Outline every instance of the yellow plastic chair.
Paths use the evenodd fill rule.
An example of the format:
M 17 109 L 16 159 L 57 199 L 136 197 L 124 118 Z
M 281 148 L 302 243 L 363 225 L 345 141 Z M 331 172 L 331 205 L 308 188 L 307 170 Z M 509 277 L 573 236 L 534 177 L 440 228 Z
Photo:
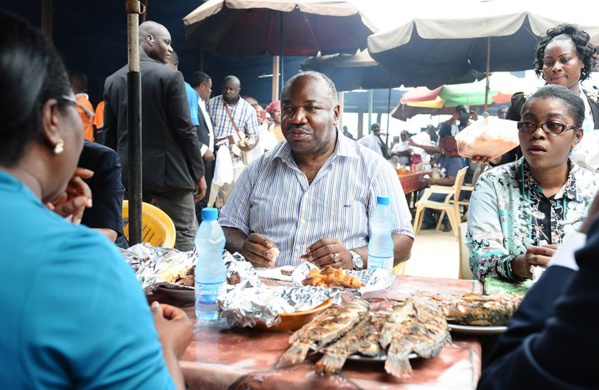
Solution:
M 453 202 L 452 199 L 458 199 L 461 191 L 465 175 L 468 167 L 464 167 L 458 171 L 454 185 L 450 187 L 446 186 L 434 185 L 426 189 L 421 199 L 416 204 L 416 212 L 414 222 L 415 235 L 419 233 L 423 220 L 423 214 L 426 208 L 442 211 L 437 224 L 436 229 L 438 231 L 445 213 L 447 213 L 448 218 L 454 234 L 457 238 L 459 234 L 458 232 L 459 224 L 461 220 L 458 202 Z M 428 198 L 434 193 L 446 194 L 446 199 L 442 202 L 432 201 Z
M 404 275 L 407 261 L 405 261 L 393 267 L 393 271 L 392 269 L 393 275 Z
M 156 247 L 174 248 L 176 237 L 176 231 L 174 223 L 166 213 L 157 207 L 145 202 L 142 205 L 142 242 L 151 244 Z M 128 200 L 123 200 L 122 215 L 125 224 L 124 229 L 124 234 L 125 238 L 129 239 L 128 206 Z

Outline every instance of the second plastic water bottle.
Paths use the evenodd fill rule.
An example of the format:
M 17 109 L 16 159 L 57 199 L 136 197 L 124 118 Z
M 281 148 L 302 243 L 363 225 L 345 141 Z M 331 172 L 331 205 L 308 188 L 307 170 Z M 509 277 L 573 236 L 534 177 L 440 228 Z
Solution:
M 222 229 L 217 220 L 218 212 L 217 208 L 204 208 L 202 211 L 202 217 L 203 221 L 198 229 L 195 239 L 196 250 L 198 255 L 197 262 L 195 268 L 195 309 L 198 320 L 203 321 L 214 321 L 218 319 L 218 312 L 216 304 L 216 297 L 225 289 L 226 272 L 223 259 L 223 252 L 225 244 L 225 237 Z
M 377 199 L 377 205 L 370 222 L 370 238 L 368 246 L 368 268 L 373 269 L 382 268 L 392 273 L 394 256 L 392 234 L 393 220 L 390 211 L 390 197 L 379 196 Z

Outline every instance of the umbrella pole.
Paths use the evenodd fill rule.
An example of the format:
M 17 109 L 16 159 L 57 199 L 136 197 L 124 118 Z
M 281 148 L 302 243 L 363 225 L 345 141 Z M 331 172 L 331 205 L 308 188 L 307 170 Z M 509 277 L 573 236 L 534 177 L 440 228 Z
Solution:
M 271 102 L 273 102 L 279 100 L 279 72 L 279 56 L 274 56 L 273 59 L 273 68 L 272 72 L 273 76 L 272 79 Z
M 142 223 L 141 219 L 142 207 L 142 199 L 141 128 L 141 84 L 139 42 L 139 14 L 141 13 L 140 4 L 137 0 L 126 0 L 126 8 L 128 28 L 128 63 L 129 71 L 127 75 L 127 100 L 128 142 L 129 182 L 128 194 L 129 204 L 129 244 L 134 245 L 141 242 Z
M 389 145 L 388 140 L 389 142 L 390 124 L 390 115 L 391 117 L 390 110 L 391 112 L 390 105 L 391 105 L 390 101 L 391 101 L 392 88 L 393 87 L 389 86 L 388 91 L 388 100 L 387 117 L 387 121 L 386 128 L 387 128 L 385 144 L 387 146 Z
M 486 81 L 485 94 L 484 107 L 484 111 L 483 115 L 486 117 L 488 114 L 487 110 L 488 108 L 488 96 L 490 89 L 490 63 L 491 43 L 491 39 L 489 36 L 488 38 L 487 52 L 486 69 Z
M 282 92 L 282 90 L 284 83 L 284 39 L 283 18 L 283 14 L 281 11 L 280 16 L 280 24 L 281 28 L 280 35 L 280 47 L 281 45 L 280 52 L 281 50 L 279 62 L 280 60 L 280 80 L 279 87 L 280 85 L 279 95 L 279 97 Z

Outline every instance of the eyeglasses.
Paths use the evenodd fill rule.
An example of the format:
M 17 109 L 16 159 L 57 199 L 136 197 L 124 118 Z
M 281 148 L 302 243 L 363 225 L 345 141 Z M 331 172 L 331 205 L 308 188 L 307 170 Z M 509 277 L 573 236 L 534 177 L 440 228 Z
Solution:
M 580 126 L 574 125 L 566 125 L 559 122 L 547 122 L 538 124 L 528 121 L 522 121 L 517 123 L 517 127 L 520 132 L 525 133 L 531 133 L 535 132 L 539 127 L 546 133 L 556 135 L 568 130 L 574 130 L 580 128 Z
M 82 112 L 86 115 L 80 115 L 81 117 L 84 129 L 88 128 L 92 124 L 95 114 L 86 107 L 81 104 L 74 98 L 70 96 L 62 95 L 61 99 L 76 106 L 80 114 Z

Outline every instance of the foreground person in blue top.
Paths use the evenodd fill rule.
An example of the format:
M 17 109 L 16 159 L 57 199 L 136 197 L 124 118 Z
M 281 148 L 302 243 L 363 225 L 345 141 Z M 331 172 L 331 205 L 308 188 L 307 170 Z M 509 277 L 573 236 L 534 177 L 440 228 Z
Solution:
M 0 217 L 0 339 L 0 389 L 104 388 L 109 389 L 165 389 L 185 387 L 178 361 L 192 337 L 192 325 L 182 310 L 166 305 L 153 305 L 151 310 L 130 266 L 124 261 L 113 244 L 100 234 L 86 227 L 69 222 L 44 206 L 66 192 L 76 206 L 80 203 L 83 185 L 80 177 L 73 178 L 83 143 L 83 127 L 62 61 L 55 50 L 41 33 L 13 15 L 0 10 Z

